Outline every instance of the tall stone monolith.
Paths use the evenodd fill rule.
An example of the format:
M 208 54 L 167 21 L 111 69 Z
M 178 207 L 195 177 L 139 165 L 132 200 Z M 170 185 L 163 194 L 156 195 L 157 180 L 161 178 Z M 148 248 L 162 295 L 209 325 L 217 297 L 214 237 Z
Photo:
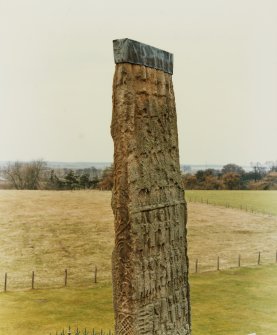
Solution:
M 117 335 L 148 335 L 152 334 L 163 335 L 190 335 L 190 312 L 186 231 L 186 206 L 180 172 L 175 101 L 172 81 L 173 65 L 173 55 L 162 50 L 129 39 L 113 40 L 115 61 L 116 65 L 113 84 L 113 111 L 111 131 L 114 142 L 114 184 L 112 206 L 115 218 L 115 246 L 113 254 L 113 295 L 115 318 L 115 331 Z

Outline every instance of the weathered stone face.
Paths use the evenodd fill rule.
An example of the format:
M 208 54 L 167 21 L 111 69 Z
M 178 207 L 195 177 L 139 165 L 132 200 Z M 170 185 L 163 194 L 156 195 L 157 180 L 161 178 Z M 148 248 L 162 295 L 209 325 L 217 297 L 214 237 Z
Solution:
M 188 263 L 186 245 L 186 206 L 180 172 L 175 102 L 171 75 L 162 71 L 140 65 L 122 63 L 116 65 L 113 86 L 113 113 L 111 130 L 114 143 L 114 164 L 115 170 L 112 206 L 115 218 L 115 247 L 113 255 L 113 279 L 115 326 L 117 335 L 132 335 L 155 334 L 164 335 L 190 334 L 190 315 L 188 273 Z

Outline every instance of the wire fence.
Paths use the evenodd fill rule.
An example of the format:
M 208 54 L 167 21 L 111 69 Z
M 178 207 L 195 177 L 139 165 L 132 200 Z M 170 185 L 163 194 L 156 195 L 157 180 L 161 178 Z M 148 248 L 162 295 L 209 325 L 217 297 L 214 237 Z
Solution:
M 94 328 L 90 331 L 89 331 L 86 329 L 82 331 L 81 332 L 78 328 L 74 330 L 71 330 L 71 329 L 69 326 L 67 330 L 63 330 L 59 332 L 51 333 L 49 334 L 52 335 L 114 335 L 114 334 L 111 330 L 105 331 L 101 329 L 100 331 L 95 330 Z
M 274 264 L 277 263 L 277 251 L 275 251 L 273 255 L 268 252 L 263 253 L 261 252 L 256 252 L 251 254 L 247 254 L 244 258 L 242 254 L 238 254 L 236 258 L 228 259 L 224 257 L 217 256 L 212 259 L 205 257 L 196 257 L 193 261 L 191 258 L 189 262 L 190 264 L 190 273 L 200 273 L 204 272 L 213 271 L 228 270 L 226 269 L 245 267 L 270 264 Z
M 107 282 L 107 280 L 100 277 L 98 277 L 99 271 L 96 265 L 91 271 L 89 279 L 84 282 L 82 276 L 77 277 L 78 271 L 65 269 L 63 273 L 59 277 L 54 279 L 49 276 L 49 281 L 48 282 L 40 280 L 43 276 L 34 271 L 19 278 L 15 278 L 13 273 L 4 273 L 3 284 L 3 291 L 30 290 L 41 289 L 62 288 L 70 286 L 71 287 L 87 287 L 101 283 Z M 277 250 L 273 252 L 267 250 L 262 252 L 261 251 L 249 253 L 233 255 L 230 258 L 225 255 L 204 255 L 189 257 L 189 270 L 190 274 L 212 271 L 217 271 L 243 267 L 255 266 L 265 264 L 277 264 Z M 24 285 L 19 286 L 20 278 Z
M 188 202 L 195 203 L 199 203 L 216 206 L 228 208 L 238 209 L 239 210 L 251 213 L 257 213 L 265 215 L 276 216 L 276 212 L 268 210 L 262 209 L 257 209 L 254 205 L 248 204 L 236 204 L 230 203 L 227 201 L 218 201 L 204 197 L 200 197 L 186 196 L 187 203 Z
M 62 288 L 70 286 L 71 287 L 88 287 L 96 284 L 99 282 L 107 282 L 107 279 L 104 277 L 99 278 L 98 275 L 99 272 L 97 266 L 95 266 L 88 271 L 86 271 L 90 273 L 85 278 L 79 273 L 78 269 L 66 269 L 58 275 L 52 276 L 48 273 L 35 271 L 25 272 L 22 274 L 10 272 L 11 273 L 5 272 L 4 275 L 4 281 L 3 290 L 4 292 L 9 291 L 28 290 L 41 289 Z

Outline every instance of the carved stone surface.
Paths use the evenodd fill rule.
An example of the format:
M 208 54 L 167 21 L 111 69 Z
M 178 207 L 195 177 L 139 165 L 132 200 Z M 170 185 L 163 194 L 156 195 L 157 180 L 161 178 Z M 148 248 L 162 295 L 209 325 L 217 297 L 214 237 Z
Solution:
M 115 330 L 117 335 L 148 335 L 152 334 L 163 335 L 190 335 L 190 312 L 186 239 L 186 206 L 180 172 L 175 102 L 171 75 L 162 71 L 139 65 L 121 63 L 116 65 L 113 86 L 113 113 L 111 130 L 114 143 L 114 165 L 115 169 L 112 205 L 115 218 L 115 246 L 113 254 L 113 282 L 115 321 Z

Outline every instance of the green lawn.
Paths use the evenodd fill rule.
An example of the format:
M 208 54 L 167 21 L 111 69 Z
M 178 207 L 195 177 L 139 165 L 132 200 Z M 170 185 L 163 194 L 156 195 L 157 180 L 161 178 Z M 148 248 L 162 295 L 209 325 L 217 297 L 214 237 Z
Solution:
M 219 272 L 212 272 L 199 275 L 193 275 L 191 278 L 191 295 L 193 335 L 245 335 L 255 333 L 258 335 L 275 335 L 277 327 L 277 266 L 263 266 L 252 268 L 244 268 Z
M 186 201 L 201 202 L 217 205 L 230 207 L 267 214 L 277 215 L 277 191 L 233 191 L 221 190 L 217 191 L 201 190 L 190 190 L 186 191 Z
M 78 288 L 38 290 L 28 291 L 0 293 L 0 335 L 43 335 L 56 334 L 56 331 L 61 331 L 71 325 L 72 328 L 80 327 L 79 329 L 92 331 L 93 327 L 99 332 L 102 327 L 105 332 L 112 328 L 113 324 L 112 291 L 110 283 L 89 288 Z
M 277 323 L 277 266 L 263 266 L 251 268 L 244 268 L 232 270 L 191 275 L 190 280 L 191 289 L 192 323 L 193 335 L 246 335 L 252 333 L 259 335 L 276 335 Z M 67 327 L 68 323 L 84 330 L 85 326 L 89 330 L 102 328 L 106 330 L 113 328 L 112 292 L 110 283 L 96 287 L 79 289 L 70 288 L 66 289 L 55 289 L 0 293 L 0 313 L 1 317 L 0 330 L 0 335 L 16 334 L 27 335 L 50 334 Z

